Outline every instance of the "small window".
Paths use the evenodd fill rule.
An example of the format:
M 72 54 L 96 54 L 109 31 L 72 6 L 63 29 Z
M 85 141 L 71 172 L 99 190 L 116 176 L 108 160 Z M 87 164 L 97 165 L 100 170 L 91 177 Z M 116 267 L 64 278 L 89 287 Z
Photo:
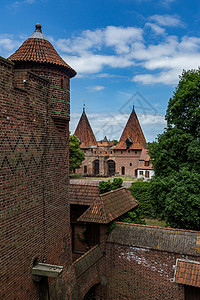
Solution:
M 121 151 L 121 154 L 123 154 L 123 151 Z
M 149 178 L 149 171 L 145 171 L 145 177 L 148 178 Z
M 128 153 L 130 153 L 130 150 L 128 150 Z
M 87 174 L 87 166 L 84 166 L 84 174 Z
M 130 163 L 130 166 L 132 166 L 132 163 Z
M 112 155 L 112 150 L 111 153 Z
M 149 166 L 150 165 L 149 161 L 145 161 L 145 166 Z
M 139 175 L 143 175 L 143 171 L 139 171 Z
M 135 151 L 135 154 L 137 154 L 137 151 Z

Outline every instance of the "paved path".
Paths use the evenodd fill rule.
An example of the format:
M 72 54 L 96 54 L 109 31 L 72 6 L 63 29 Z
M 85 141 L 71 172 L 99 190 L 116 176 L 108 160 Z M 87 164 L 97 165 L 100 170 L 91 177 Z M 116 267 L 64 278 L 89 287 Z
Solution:
M 100 181 L 104 181 L 105 179 L 103 178 L 101 179 L 90 180 L 88 179 L 70 179 L 70 184 L 85 185 L 89 185 L 98 186 Z M 132 182 L 133 181 L 123 181 L 123 186 L 127 188 L 129 188 L 131 186 Z M 111 181 L 112 183 L 112 180 Z

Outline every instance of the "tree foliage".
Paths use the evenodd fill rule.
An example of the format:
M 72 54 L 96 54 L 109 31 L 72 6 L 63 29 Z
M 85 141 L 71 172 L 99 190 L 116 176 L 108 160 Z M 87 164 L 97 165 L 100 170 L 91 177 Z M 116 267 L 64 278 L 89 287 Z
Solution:
M 196 70 L 183 71 L 182 76 L 180 76 L 180 80 L 172 98 L 170 98 L 166 114 L 166 117 L 168 128 L 175 126 L 176 128 L 184 130 L 184 132 L 192 134 L 194 136 L 199 135 L 200 131 L 200 68 Z
M 109 191 L 114 190 L 118 188 L 122 187 L 123 180 L 120 178 L 114 178 L 113 182 L 109 181 L 111 180 L 105 181 L 100 181 L 99 183 L 99 187 L 100 193 L 105 193 Z
M 70 133 L 69 140 L 69 167 L 70 171 L 75 170 L 75 169 L 80 167 L 82 163 L 82 162 L 85 158 L 84 152 L 81 150 L 80 146 L 80 142 L 78 138 L 74 135 L 71 135 Z
M 194 229 L 200 229 L 200 187 L 200 138 L 200 69 L 197 70 L 183 71 L 182 75 L 173 96 L 169 101 L 166 115 L 167 127 L 163 134 L 159 135 L 156 142 L 149 144 L 149 154 L 153 162 L 155 175 L 150 184 L 150 196 L 157 215 L 165 219 L 171 227 Z
M 151 198 L 149 193 L 150 183 L 149 181 L 135 181 L 137 182 L 133 182 L 130 188 L 131 193 L 135 199 L 139 201 L 139 205 L 138 210 L 141 216 L 146 217 L 151 217 L 151 218 L 155 217 L 154 207 L 153 209 Z

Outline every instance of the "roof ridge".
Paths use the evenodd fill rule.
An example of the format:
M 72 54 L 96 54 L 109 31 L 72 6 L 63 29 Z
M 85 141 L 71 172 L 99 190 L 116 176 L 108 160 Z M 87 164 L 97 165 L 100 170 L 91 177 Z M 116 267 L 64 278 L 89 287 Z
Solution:
M 117 191 L 121 189 L 127 189 L 124 187 L 119 187 L 121 188 L 114 189 L 110 191 L 100 194 L 100 197 L 106 195 Z

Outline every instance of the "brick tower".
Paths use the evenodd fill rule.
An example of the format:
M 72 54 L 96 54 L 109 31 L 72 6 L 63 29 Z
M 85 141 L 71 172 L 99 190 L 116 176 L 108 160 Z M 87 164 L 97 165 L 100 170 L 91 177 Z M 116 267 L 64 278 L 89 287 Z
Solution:
M 3 189 L 1 200 L 3 204 L 1 241 L 2 247 L 2 282 L 0 286 L 0 299 L 47 299 L 49 293 L 52 299 L 57 299 L 59 293 L 67 294 L 69 286 L 64 284 L 64 291 L 61 283 L 68 280 L 66 270 L 71 264 L 71 256 L 70 221 L 68 195 L 69 185 L 69 159 L 68 155 L 69 143 L 70 95 L 70 79 L 77 74 L 69 65 L 65 63 L 41 31 L 41 24 L 36 24 L 35 31 L 21 46 L 16 52 L 7 59 L 0 58 L 0 120 L 1 124 L 0 141 L 0 179 Z M 60 280 L 61 284 L 54 277 L 38 282 L 34 282 L 31 274 L 33 266 L 39 263 L 62 266 L 63 270 Z

